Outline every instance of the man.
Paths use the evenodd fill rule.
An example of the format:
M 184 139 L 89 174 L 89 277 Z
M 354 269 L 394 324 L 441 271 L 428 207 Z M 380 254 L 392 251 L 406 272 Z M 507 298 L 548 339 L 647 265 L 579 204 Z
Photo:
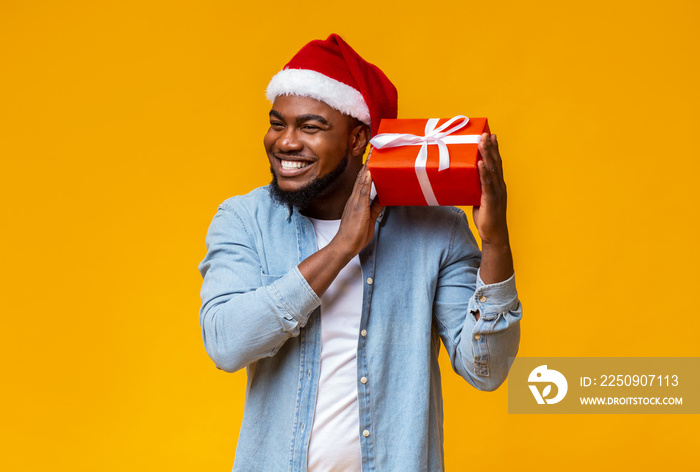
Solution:
M 208 231 L 206 256 L 199 268 L 204 278 L 200 318 L 206 350 L 219 368 L 231 372 L 246 366 L 248 377 L 245 411 L 233 471 L 443 471 L 442 402 L 438 352 L 442 340 L 455 371 L 478 389 L 494 390 L 507 378 L 508 357 L 517 354 L 521 309 L 515 288 L 506 219 L 506 195 L 496 137 L 484 135 L 479 147 L 484 162 L 479 167 L 483 192 L 481 206 L 473 212 L 484 250 L 481 255 L 462 211 L 451 207 L 380 207 L 377 200 L 371 200 L 371 177 L 361 159 L 382 118 L 397 117 L 397 90 L 377 67 L 366 62 L 336 34 L 323 41 L 311 41 L 269 83 L 267 94 L 272 103 L 269 128 L 264 141 L 273 177 L 272 184 L 221 203 Z

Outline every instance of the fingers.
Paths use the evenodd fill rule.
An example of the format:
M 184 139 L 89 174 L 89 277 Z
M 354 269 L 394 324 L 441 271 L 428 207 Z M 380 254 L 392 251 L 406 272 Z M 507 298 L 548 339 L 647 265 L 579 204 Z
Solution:
M 491 134 L 493 135 L 490 135 L 490 146 L 492 150 L 493 157 L 495 158 L 496 163 L 501 170 L 502 168 L 502 160 L 500 155 L 498 142 L 495 134 Z
M 479 145 L 479 150 L 482 158 L 491 172 L 502 174 L 502 161 L 498 147 L 496 135 L 490 135 L 483 133 Z
M 376 221 L 382 209 L 377 198 L 370 203 L 372 180 L 366 164 L 358 173 L 352 193 L 346 203 L 341 220 L 340 228 L 336 237 L 341 245 L 346 245 L 351 253 L 356 254 L 369 243 L 373 235 Z
M 370 171 L 369 173 L 368 165 L 365 163 L 360 171 L 358 175 L 358 187 L 360 199 L 361 203 L 369 205 L 369 202 L 371 190 L 371 185 L 372 181 Z
M 478 147 L 481 158 L 477 163 L 482 191 L 487 194 L 492 193 L 492 188 L 495 168 L 489 144 L 490 144 L 490 137 L 487 133 L 483 133 L 480 141 Z
M 489 135 L 484 132 L 479 143 L 478 148 L 482 158 L 478 163 L 479 174 L 482 188 L 486 193 L 490 193 L 505 186 L 503 176 L 502 161 L 498 147 L 496 135 Z
M 383 209 L 379 202 L 379 199 L 376 197 L 370 201 L 371 195 L 372 179 L 366 162 L 361 171 L 360 174 L 362 184 L 361 193 L 362 198 L 362 203 L 369 204 L 370 216 L 372 224 L 375 222 Z
M 356 210 L 369 207 L 370 203 L 371 186 L 372 182 L 370 173 L 369 172 L 367 164 L 365 163 L 359 172 L 356 179 L 352 194 L 350 196 L 346 204 L 346 208 L 352 208 Z

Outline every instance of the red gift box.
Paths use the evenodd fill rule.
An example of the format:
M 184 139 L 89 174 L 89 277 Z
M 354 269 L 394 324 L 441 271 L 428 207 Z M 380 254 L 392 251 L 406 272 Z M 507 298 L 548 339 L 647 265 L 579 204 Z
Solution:
M 479 206 L 481 197 L 481 189 L 477 163 L 481 159 L 478 149 L 478 142 L 482 133 L 489 132 L 487 118 L 467 118 L 462 115 L 449 119 L 385 119 L 381 121 L 377 135 L 371 140 L 372 148 L 368 166 L 376 189 L 380 204 L 384 206 L 466 205 Z

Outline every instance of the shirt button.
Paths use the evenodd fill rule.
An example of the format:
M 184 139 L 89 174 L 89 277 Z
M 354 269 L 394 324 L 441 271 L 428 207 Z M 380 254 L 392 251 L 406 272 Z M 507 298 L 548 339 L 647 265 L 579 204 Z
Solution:
M 366 279 L 367 283 L 367 284 L 371 285 L 373 284 L 373 280 L 371 277 Z
M 360 380 L 362 384 L 366 384 L 368 380 L 366 377 L 362 377 Z
M 477 340 L 477 341 L 481 339 L 481 337 L 478 333 L 477 335 L 475 335 L 474 339 Z
M 364 437 L 368 437 L 370 434 L 371 433 L 367 430 L 364 430 L 362 434 L 363 434 Z
M 486 302 L 488 300 L 486 296 L 482 295 L 479 300 L 482 303 Z
M 364 328 L 362 331 L 361 329 L 361 333 L 360 331 L 361 336 L 365 337 L 367 334 L 367 332 Z

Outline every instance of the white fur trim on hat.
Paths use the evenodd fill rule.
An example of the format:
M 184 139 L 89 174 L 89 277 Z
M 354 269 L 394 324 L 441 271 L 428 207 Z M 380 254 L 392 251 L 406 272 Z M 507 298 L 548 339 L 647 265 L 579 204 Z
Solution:
M 279 72 L 271 79 L 266 91 L 266 97 L 272 103 L 278 95 L 291 95 L 314 98 L 327 104 L 338 111 L 356 118 L 366 124 L 371 126 L 370 113 L 367 105 L 359 91 L 352 87 L 313 70 L 291 69 L 286 69 Z

